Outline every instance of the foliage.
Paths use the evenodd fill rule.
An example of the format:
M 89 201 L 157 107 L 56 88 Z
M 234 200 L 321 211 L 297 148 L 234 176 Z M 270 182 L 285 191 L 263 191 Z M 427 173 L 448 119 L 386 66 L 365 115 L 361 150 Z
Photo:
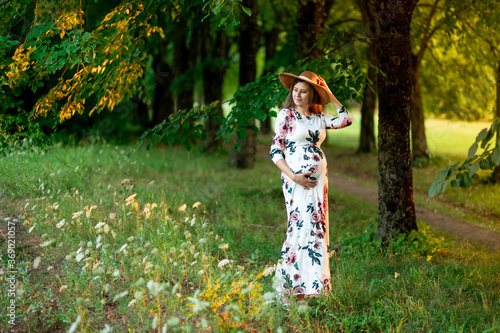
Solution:
M 222 119 L 214 118 L 214 120 L 222 123 L 217 138 L 224 138 L 224 143 L 230 142 L 231 134 L 235 133 L 241 139 L 245 139 L 248 129 L 255 131 L 259 129 L 254 125 L 250 125 L 250 119 L 254 118 L 260 121 L 264 120 L 269 116 L 277 116 L 275 111 L 268 112 L 283 102 L 288 92 L 281 84 L 276 74 L 270 73 L 256 79 L 237 90 L 233 98 L 226 102 L 231 106 L 231 111 L 228 116 Z M 166 120 L 151 129 L 144 132 L 140 139 L 134 147 L 136 149 L 143 145 L 148 136 L 152 142 L 163 140 L 170 144 L 184 144 L 189 150 L 197 141 L 206 139 L 206 131 L 204 127 L 205 120 L 215 115 L 219 100 L 207 106 L 196 106 L 189 110 L 181 110 L 173 114 Z M 319 60 L 314 62 L 305 63 L 299 62 L 290 72 L 299 73 L 305 70 L 311 70 L 324 74 L 325 79 L 338 99 L 343 101 L 356 100 L 360 102 L 365 75 L 363 67 L 358 64 L 353 63 L 351 59 L 337 58 L 332 57 Z
M 469 149 L 467 157 L 463 162 L 458 162 L 454 165 L 445 167 L 438 173 L 436 178 L 429 188 L 428 193 L 429 200 L 433 197 L 439 194 L 443 194 L 450 183 L 453 188 L 461 187 L 464 188 L 470 187 L 474 180 L 478 180 L 477 172 L 479 169 L 486 170 L 491 170 L 496 166 L 500 165 L 500 118 L 495 118 L 490 128 L 482 130 L 477 136 L 475 141 Z M 483 149 L 482 154 L 477 153 L 479 148 Z M 493 142 L 495 146 L 491 147 Z
M 377 233 L 377 226 L 374 224 L 367 227 L 362 234 L 353 234 L 347 233 L 342 235 L 340 255 L 349 257 L 352 256 L 376 256 L 378 255 L 391 256 L 398 254 L 413 255 L 426 258 L 426 260 L 431 260 L 433 256 L 448 246 L 443 240 L 433 236 L 429 226 L 420 222 L 418 227 L 418 231 L 413 230 L 408 234 L 401 234 L 391 239 L 383 246 L 381 239 L 376 237 Z

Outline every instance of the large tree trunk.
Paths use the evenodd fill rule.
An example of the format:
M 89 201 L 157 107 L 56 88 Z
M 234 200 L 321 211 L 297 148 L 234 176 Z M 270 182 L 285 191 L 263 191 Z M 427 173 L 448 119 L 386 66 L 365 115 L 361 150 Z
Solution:
M 225 73 L 227 67 L 224 61 L 227 59 L 229 47 L 227 36 L 223 31 L 217 31 L 214 43 L 210 28 L 209 18 L 207 18 L 203 31 L 202 57 L 203 61 L 203 81 L 204 103 L 207 104 L 217 100 L 222 101 L 223 97 L 223 91 L 222 91 Z M 211 118 L 207 119 L 205 126 L 207 133 L 207 138 L 205 144 L 205 151 L 209 152 L 221 146 L 221 140 L 215 140 L 217 134 L 220 128 L 221 121 L 223 117 L 223 111 L 220 104 L 217 108 L 217 112 L 216 116 L 220 118 L 218 122 Z
M 243 0 L 242 5 L 252 10 L 252 16 L 242 15 L 240 29 L 239 50 L 240 56 L 239 85 L 243 86 L 248 83 L 253 82 L 256 78 L 256 59 L 259 43 L 259 26 L 257 22 L 258 12 L 257 0 Z M 233 150 L 229 163 L 239 168 L 249 168 L 254 165 L 256 150 L 256 132 L 246 128 L 247 136 L 244 140 L 238 139 L 239 150 Z M 255 118 L 250 118 L 250 126 L 255 125 Z
M 363 153 L 369 153 L 375 150 L 376 147 L 375 142 L 374 117 L 376 104 L 377 84 L 377 74 L 373 72 L 369 69 L 363 93 L 363 101 L 361 111 L 361 124 L 359 148 L 358 152 Z M 374 18 L 371 14 L 366 0 L 358 0 L 358 6 L 362 14 L 363 20 L 366 26 L 368 26 L 370 22 L 374 22 Z M 368 49 L 368 57 L 370 64 L 376 67 L 377 65 L 376 47 L 377 48 L 376 38 L 371 38 L 371 42 Z M 369 87 L 369 81 L 373 81 L 373 86 Z M 371 37 L 371 31 L 367 31 L 367 34 Z
M 177 25 L 177 34 L 174 45 L 174 56 L 172 69 L 173 69 L 175 75 L 177 88 L 176 105 L 176 109 L 191 109 L 194 101 L 193 94 L 193 85 L 190 77 L 185 76 L 181 77 L 184 74 L 189 70 L 193 57 L 190 53 L 187 42 L 188 38 L 188 29 L 187 20 L 181 17 Z
M 411 123 L 412 151 L 412 156 L 413 160 L 425 158 L 425 159 L 429 158 L 429 154 L 426 137 L 425 128 L 425 122 L 423 105 L 420 76 L 420 61 L 418 61 L 416 56 L 412 55 L 412 64 L 411 85 L 412 89 L 411 94 L 411 107 L 410 105 Z
M 496 112 L 495 116 L 500 118 L 500 60 L 497 65 L 496 74 Z M 495 184 L 500 184 L 500 166 L 497 166 L 493 168 L 492 181 Z M 500 138 L 497 138 L 498 141 Z
M 271 30 L 265 33 L 264 35 L 266 51 L 265 54 L 265 62 L 264 71 L 263 75 L 274 72 L 276 71 L 277 67 L 272 61 L 276 53 L 278 42 L 278 37 L 281 30 L 275 27 Z M 272 129 L 271 128 L 271 120 L 268 115 L 265 120 L 261 122 L 261 126 L 260 127 L 261 133 L 266 134 L 270 134 Z
M 308 58 L 312 59 L 320 57 L 323 53 L 321 49 L 315 45 L 317 41 L 317 37 L 323 32 L 325 16 L 325 0 L 317 0 L 315 1 L 299 1 L 298 7 L 297 20 L 298 25 L 297 29 L 298 33 L 298 41 L 297 45 L 298 57 L 300 59 Z
M 162 42 L 159 50 L 153 61 L 153 67 L 155 74 L 155 87 L 153 105 L 153 117 L 152 121 L 153 125 L 157 124 L 168 118 L 174 111 L 174 100 L 171 88 L 173 80 L 173 73 L 164 56 L 164 52 L 166 47 L 165 43 Z
M 369 4 L 373 12 L 379 13 L 379 32 L 377 54 L 379 68 L 386 76 L 378 76 L 379 111 L 378 159 L 379 169 L 379 219 L 378 236 L 386 240 L 397 234 L 406 233 L 417 229 L 413 196 L 411 155 L 410 146 L 410 128 L 411 66 L 411 49 L 410 30 L 411 16 L 417 1 L 397 1 L 397 9 L 388 5 L 386 0 L 370 0 Z

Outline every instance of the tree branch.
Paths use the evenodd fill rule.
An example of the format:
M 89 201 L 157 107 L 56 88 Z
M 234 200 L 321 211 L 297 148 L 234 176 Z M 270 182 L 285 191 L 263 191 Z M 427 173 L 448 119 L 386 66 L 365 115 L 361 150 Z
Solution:
M 426 49 L 431 36 L 429 32 L 432 19 L 436 12 L 436 10 L 439 0 L 435 0 L 428 17 L 424 31 L 424 35 L 422 38 L 420 45 L 420 49 L 417 55 L 416 54 L 417 62 L 419 64 L 422 59 Z
M 54 16 L 49 3 L 47 3 L 47 8 L 48 6 L 49 11 L 54 22 L 55 23 L 67 34 L 70 39 L 71 39 L 71 37 L 64 27 L 58 23 Z

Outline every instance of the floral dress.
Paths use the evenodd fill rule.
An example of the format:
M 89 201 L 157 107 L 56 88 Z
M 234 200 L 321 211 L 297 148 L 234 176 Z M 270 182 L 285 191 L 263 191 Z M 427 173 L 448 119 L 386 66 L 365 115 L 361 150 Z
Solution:
M 311 172 L 310 178 L 318 181 L 317 186 L 308 190 L 292 181 L 285 173 L 281 174 L 282 186 L 285 200 L 288 219 L 286 237 L 283 244 L 279 261 L 275 273 L 281 283 L 277 288 L 278 293 L 284 297 L 302 294 L 308 295 L 326 293 L 331 289 L 329 258 L 328 190 L 327 166 L 326 158 L 320 147 L 326 136 L 326 129 L 336 129 L 348 126 L 353 122 L 345 107 L 337 110 L 338 118 L 325 113 L 307 116 L 302 115 L 294 109 L 282 109 L 276 117 L 275 129 L 270 152 L 270 156 L 274 163 L 284 158 L 291 170 L 296 174 L 300 173 Z

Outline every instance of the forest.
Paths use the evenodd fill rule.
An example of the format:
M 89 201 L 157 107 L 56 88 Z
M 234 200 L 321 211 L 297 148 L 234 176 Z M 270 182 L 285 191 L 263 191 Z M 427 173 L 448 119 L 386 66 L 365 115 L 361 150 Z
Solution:
M 0 224 L 2 259 L 0 270 L 2 327 L 13 332 L 139 331 L 344 332 L 496 332 L 500 330 L 499 256 L 500 240 L 500 11 L 497 0 L 267 0 L 0 0 Z M 329 132 L 323 146 L 329 162 L 330 193 L 331 293 L 284 307 L 275 299 L 273 278 L 286 221 L 278 169 L 268 159 L 277 114 L 288 93 L 277 74 L 308 71 L 318 72 L 355 120 L 349 129 Z M 447 215 L 451 224 L 433 222 L 432 211 Z M 355 194 L 354 187 L 374 192 L 372 200 Z M 431 211 L 423 218 L 422 209 Z

